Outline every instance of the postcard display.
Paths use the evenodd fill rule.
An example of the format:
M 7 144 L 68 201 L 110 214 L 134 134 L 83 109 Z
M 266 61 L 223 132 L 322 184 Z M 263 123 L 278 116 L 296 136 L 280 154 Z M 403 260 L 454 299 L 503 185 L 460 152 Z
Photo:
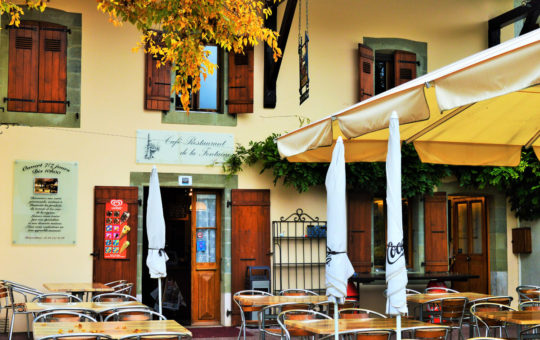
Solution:
M 127 259 L 127 249 L 130 245 L 128 238 L 128 234 L 130 230 L 130 227 L 127 223 L 130 215 L 128 211 L 128 204 L 120 199 L 113 199 L 106 203 L 104 232 L 105 244 L 104 259 Z

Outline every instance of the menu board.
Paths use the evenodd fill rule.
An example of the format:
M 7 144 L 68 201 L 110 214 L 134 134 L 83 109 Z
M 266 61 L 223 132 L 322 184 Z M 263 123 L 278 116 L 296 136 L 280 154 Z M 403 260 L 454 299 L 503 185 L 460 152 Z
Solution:
M 131 228 L 127 223 L 130 215 L 128 211 L 128 204 L 120 199 L 112 199 L 106 203 L 104 233 L 104 259 L 127 259 L 127 248 L 131 245 L 127 238 Z

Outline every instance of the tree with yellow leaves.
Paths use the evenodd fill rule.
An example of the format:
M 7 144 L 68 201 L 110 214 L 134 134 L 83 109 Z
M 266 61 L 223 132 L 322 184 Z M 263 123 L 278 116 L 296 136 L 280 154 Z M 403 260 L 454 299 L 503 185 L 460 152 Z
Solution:
M 271 14 L 270 9 L 266 8 L 263 1 L 247 0 L 98 0 L 98 9 L 109 14 L 110 20 L 115 26 L 125 22 L 133 23 L 143 34 L 140 42 L 135 49 L 144 48 L 146 52 L 159 57 L 161 63 L 170 63 L 176 72 L 173 90 L 179 93 L 184 110 L 189 111 L 190 92 L 198 92 L 200 88 L 200 74 L 205 79 L 208 74 L 212 74 L 216 66 L 208 58 L 210 52 L 205 49 L 205 45 L 215 44 L 226 50 L 241 54 L 247 45 L 255 45 L 260 41 L 266 42 L 273 50 L 275 60 L 282 55 L 277 45 L 277 33 L 264 27 L 264 17 Z M 157 35 L 156 30 L 162 31 Z

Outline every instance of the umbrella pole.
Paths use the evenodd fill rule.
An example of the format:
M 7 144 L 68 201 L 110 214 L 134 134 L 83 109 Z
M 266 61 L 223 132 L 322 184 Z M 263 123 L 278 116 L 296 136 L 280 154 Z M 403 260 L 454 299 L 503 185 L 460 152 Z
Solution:
M 398 314 L 396 318 L 396 340 L 401 340 L 402 336 L 401 335 L 401 314 Z
M 159 313 L 162 314 L 162 295 L 161 282 L 161 278 L 158 278 L 158 301 Z M 400 340 L 399 338 L 398 340 Z
M 335 340 L 338 340 L 338 330 L 339 332 L 338 323 L 338 303 L 336 299 L 334 309 L 335 330 Z M 399 338 L 398 340 L 400 340 Z

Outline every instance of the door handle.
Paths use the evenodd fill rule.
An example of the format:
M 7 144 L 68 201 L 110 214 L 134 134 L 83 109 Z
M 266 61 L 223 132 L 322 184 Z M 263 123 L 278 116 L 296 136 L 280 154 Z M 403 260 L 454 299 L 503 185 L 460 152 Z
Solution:
M 270 251 L 271 252 L 266 253 L 267 256 L 272 256 L 274 253 Z
M 257 259 L 253 258 L 240 258 L 240 261 L 254 261 Z
M 94 257 L 99 257 L 100 253 L 99 251 L 97 252 L 93 252 L 88 255 L 90 255 Z
M 470 256 L 467 256 L 466 260 L 469 262 L 471 260 Z

